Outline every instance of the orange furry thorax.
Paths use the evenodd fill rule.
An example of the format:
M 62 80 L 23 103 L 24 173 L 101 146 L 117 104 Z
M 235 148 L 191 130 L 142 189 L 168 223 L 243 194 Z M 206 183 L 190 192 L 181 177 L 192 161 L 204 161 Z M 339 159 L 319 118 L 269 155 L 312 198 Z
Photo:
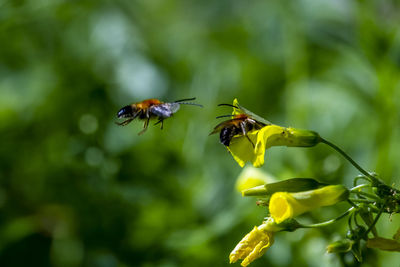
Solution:
M 150 107 L 150 106 L 162 104 L 162 102 L 160 100 L 156 99 L 148 99 L 141 102 L 133 104 L 135 105 L 137 109 L 146 109 Z
M 243 120 L 248 118 L 248 115 L 244 114 L 238 114 L 234 116 L 234 119 L 237 120 Z
M 249 118 L 248 115 L 244 114 L 238 114 L 236 115 L 235 115 L 231 121 L 231 125 L 233 125 L 237 127 L 239 127 L 240 123 L 243 121 L 244 121 Z

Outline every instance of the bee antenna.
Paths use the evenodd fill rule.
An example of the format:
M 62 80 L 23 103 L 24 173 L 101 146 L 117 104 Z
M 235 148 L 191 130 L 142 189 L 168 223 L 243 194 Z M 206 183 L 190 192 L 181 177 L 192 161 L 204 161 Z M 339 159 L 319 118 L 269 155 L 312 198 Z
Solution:
M 189 102 L 173 102 L 176 103 L 186 105 L 191 105 L 196 106 L 203 107 L 203 105 L 195 103 Z
M 193 98 L 182 99 L 172 102 L 175 103 L 187 105 L 192 105 L 202 107 L 204 107 L 200 104 L 189 102 L 184 102 L 187 101 L 192 101 L 196 99 L 195 97 Z
M 174 102 L 174 103 L 178 103 L 186 101 L 192 101 L 196 99 L 195 97 L 193 98 L 182 99 L 175 101 Z
M 227 117 L 232 117 L 235 115 L 220 115 L 222 116 L 217 116 L 216 119 Z
M 224 104 L 218 104 L 218 106 L 227 106 L 232 107 L 237 109 L 241 109 L 240 108 L 236 106 L 231 104 L 227 104 L 223 103 Z

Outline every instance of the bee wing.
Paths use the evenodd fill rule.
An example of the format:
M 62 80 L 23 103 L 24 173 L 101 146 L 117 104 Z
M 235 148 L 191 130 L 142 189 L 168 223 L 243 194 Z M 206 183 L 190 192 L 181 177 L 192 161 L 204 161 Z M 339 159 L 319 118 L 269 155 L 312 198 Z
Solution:
M 180 105 L 177 103 L 162 103 L 164 104 L 155 105 L 150 107 L 149 110 L 151 113 L 161 118 L 167 118 L 171 117 L 173 113 L 174 113 L 178 110 Z
M 213 130 L 209 135 L 210 135 L 220 132 L 222 129 L 231 124 L 231 122 L 235 121 L 235 119 L 231 119 L 231 120 L 224 121 L 220 123 L 216 126 L 215 126 Z
M 180 103 L 165 103 L 168 104 L 172 113 L 176 113 L 179 109 L 180 107 Z
M 238 105 L 239 109 L 244 113 L 248 115 L 252 118 L 258 122 L 259 122 L 266 125 L 272 125 L 272 123 L 258 115 L 250 111 L 242 106 Z

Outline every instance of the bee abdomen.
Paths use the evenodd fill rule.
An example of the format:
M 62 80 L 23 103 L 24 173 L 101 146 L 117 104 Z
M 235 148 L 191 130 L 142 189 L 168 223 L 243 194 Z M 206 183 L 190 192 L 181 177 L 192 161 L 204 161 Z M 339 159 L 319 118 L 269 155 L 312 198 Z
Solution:
M 229 146 L 231 140 L 235 134 L 235 133 L 234 129 L 230 128 L 223 128 L 220 133 L 220 141 L 223 145 L 228 146 Z
M 129 105 L 126 106 L 122 108 L 118 111 L 117 116 L 119 118 L 124 118 L 133 116 L 133 110 L 131 106 Z

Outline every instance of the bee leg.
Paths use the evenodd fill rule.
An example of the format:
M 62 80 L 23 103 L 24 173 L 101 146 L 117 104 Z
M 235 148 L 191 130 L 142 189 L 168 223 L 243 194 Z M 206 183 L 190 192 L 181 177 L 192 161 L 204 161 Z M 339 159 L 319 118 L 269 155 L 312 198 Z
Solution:
M 124 126 L 128 124 L 135 119 L 136 119 L 136 118 L 140 113 L 141 112 L 137 112 L 132 114 L 134 115 L 128 118 L 128 119 L 122 122 L 115 122 L 117 125 Z
M 142 131 L 137 134 L 140 135 L 141 135 L 147 130 L 150 118 L 147 118 L 144 123 L 144 127 Z
M 162 131 L 163 127 L 163 120 L 165 119 L 160 119 L 153 125 L 156 125 L 160 123 L 161 123 L 161 126 L 160 128 Z
M 240 124 L 240 125 L 242 132 L 246 137 L 252 145 L 252 146 L 254 150 L 255 146 L 254 144 L 247 134 L 246 128 L 245 127 L 245 123 L 243 122 L 241 123 Z
M 129 118 L 131 119 L 128 119 L 120 123 L 119 122 L 115 122 L 116 124 L 120 126 L 124 126 L 128 124 L 133 120 L 135 119 L 133 118 Z
M 252 146 L 254 150 L 255 146 L 251 139 L 249 138 L 247 134 L 245 135 L 246 137 L 252 145 Z

